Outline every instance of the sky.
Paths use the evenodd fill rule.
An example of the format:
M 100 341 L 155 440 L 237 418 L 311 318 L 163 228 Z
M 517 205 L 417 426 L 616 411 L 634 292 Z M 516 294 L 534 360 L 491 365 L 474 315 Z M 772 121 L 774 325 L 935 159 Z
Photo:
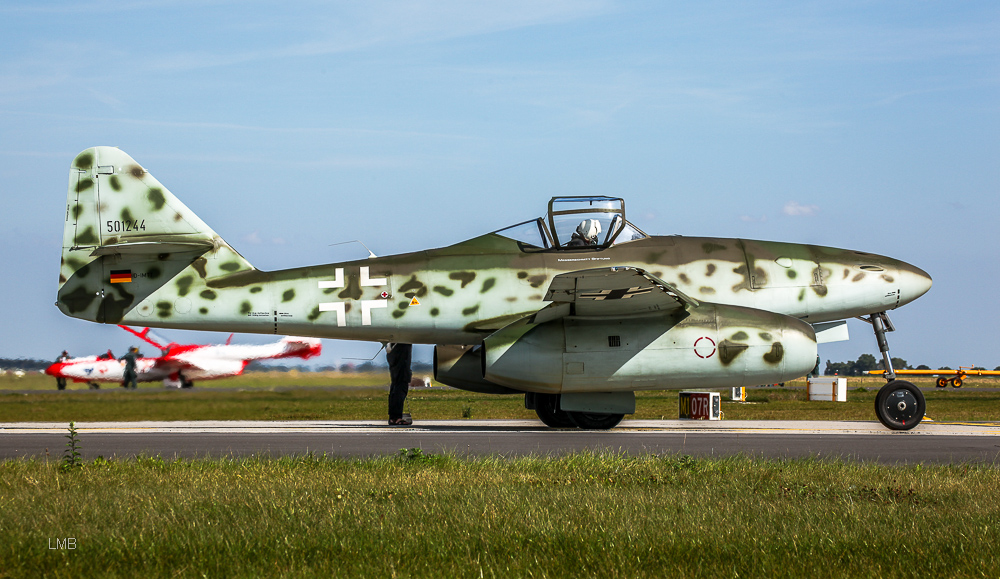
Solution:
M 818 244 L 888 255 L 918 265 L 935 279 L 929 294 L 889 315 L 898 330 L 889 335 L 893 355 L 914 364 L 1000 366 L 997 247 L 1000 236 L 1000 6 L 993 2 L 699 2 L 582 0 L 309 2 L 166 0 L 44 2 L 9 0 L 0 5 L 0 233 L 2 256 L 0 357 L 53 359 L 63 348 L 75 355 L 124 350 L 135 341 L 125 331 L 63 316 L 55 306 L 69 164 L 79 151 L 97 145 L 118 146 L 131 155 L 260 270 L 271 270 L 365 257 L 359 239 L 378 256 L 444 246 L 541 215 L 552 195 L 607 195 L 624 197 L 629 219 L 648 233 L 749 238 Z M 822 360 L 847 361 L 878 350 L 869 325 L 852 320 L 850 341 L 819 346 Z M 326 340 L 319 364 L 337 364 L 378 355 L 379 344 Z M 160 335 L 178 342 L 221 342 L 227 334 L 159 330 Z M 238 334 L 233 342 L 264 343 L 274 337 Z M 430 347 L 420 347 L 414 356 L 430 360 Z

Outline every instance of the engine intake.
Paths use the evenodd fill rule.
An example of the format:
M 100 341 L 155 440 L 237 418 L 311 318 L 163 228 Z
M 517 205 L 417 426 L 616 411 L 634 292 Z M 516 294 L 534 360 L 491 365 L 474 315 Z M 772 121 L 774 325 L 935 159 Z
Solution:
M 436 345 L 434 349 L 433 362 L 434 380 L 452 387 L 468 391 L 492 394 L 514 394 L 523 392 L 488 381 L 484 377 L 482 350 L 481 346 Z

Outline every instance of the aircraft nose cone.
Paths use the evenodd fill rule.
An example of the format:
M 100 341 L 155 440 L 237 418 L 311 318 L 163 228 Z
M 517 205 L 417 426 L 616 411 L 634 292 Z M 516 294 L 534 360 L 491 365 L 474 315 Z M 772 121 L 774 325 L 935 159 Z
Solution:
M 898 270 L 899 279 L 900 299 L 901 305 L 915 300 L 925 294 L 932 287 L 932 278 L 928 273 L 917 267 L 904 262 L 900 262 Z

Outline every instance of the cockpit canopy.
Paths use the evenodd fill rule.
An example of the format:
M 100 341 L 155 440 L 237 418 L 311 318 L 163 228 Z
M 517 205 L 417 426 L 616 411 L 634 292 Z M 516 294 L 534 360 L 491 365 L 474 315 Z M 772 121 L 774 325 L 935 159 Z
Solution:
M 553 197 L 549 203 L 547 219 L 539 218 L 521 223 L 493 232 L 520 242 L 526 246 L 543 249 L 596 249 L 649 237 L 625 219 L 624 199 L 602 196 L 582 197 Z

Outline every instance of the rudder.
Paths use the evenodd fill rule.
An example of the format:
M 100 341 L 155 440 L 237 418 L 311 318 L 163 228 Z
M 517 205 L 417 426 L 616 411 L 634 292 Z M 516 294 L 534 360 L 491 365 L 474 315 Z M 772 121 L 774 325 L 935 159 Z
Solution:
M 94 147 L 77 154 L 70 169 L 57 305 L 66 315 L 103 323 L 118 323 L 125 314 L 187 267 L 195 265 L 201 278 L 217 277 L 255 269 L 131 157 L 119 149 L 111 147 Z

